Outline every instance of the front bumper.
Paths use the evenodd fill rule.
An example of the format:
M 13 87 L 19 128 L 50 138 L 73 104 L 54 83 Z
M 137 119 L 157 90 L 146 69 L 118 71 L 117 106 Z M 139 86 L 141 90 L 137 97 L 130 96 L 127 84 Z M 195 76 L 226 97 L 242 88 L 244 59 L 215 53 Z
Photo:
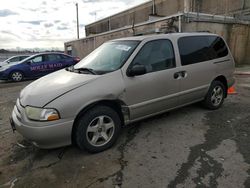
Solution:
M 3 71 L 1 72 L 0 73 L 0 80 L 8 80 L 9 77 L 8 74 L 7 74 Z
M 27 118 L 25 112 L 24 107 L 22 107 L 18 99 L 17 102 L 13 110 L 11 118 L 13 121 L 12 126 L 13 130 L 15 129 L 22 135 L 36 146 L 40 148 L 48 149 L 51 148 L 55 148 L 63 146 L 70 145 L 71 143 L 71 135 L 73 124 L 73 120 L 63 120 L 63 119 L 55 121 L 47 122 L 32 121 Z

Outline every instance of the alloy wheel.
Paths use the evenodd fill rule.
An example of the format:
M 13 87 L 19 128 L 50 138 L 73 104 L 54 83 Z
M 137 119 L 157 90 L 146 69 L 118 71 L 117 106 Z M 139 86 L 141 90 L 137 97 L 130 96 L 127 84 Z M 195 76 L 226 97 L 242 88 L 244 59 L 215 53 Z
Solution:
M 220 105 L 221 101 L 222 103 L 223 97 L 223 88 L 219 86 L 217 86 L 213 89 L 211 97 L 211 101 L 214 106 L 216 106 Z
M 87 139 L 88 141 L 91 145 L 99 147 L 104 145 L 110 141 L 114 134 L 114 131 L 115 127 L 114 122 L 111 117 L 104 115 L 103 116 L 99 116 L 92 120 L 88 126 L 87 129 L 86 133 Z
M 23 77 L 22 73 L 18 72 L 13 72 L 11 76 L 12 80 L 15 81 L 20 81 L 24 78 Z

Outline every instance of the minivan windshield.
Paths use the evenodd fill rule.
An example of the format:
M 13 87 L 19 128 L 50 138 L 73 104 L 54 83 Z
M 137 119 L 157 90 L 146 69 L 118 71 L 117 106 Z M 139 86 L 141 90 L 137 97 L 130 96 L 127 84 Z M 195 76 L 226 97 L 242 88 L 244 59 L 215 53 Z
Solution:
M 92 52 L 92 53 L 83 59 L 73 67 L 75 70 L 80 69 L 85 69 L 91 70 L 97 74 L 101 74 L 114 71 L 117 70 L 123 66 L 123 65 L 127 60 L 133 52 L 139 43 L 141 41 L 111 41 L 113 42 L 109 42 L 105 43 Z

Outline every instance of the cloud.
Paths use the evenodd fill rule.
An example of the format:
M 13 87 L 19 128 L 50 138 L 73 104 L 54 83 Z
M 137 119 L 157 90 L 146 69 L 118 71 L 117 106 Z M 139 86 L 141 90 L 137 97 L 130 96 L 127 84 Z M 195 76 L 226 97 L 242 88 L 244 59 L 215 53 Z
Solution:
M 38 10 L 35 8 L 25 8 L 21 7 L 20 9 L 34 12 Z
M 18 21 L 18 23 L 25 23 L 35 25 L 39 25 L 43 22 L 45 21 L 43 20 L 37 20 L 35 21 Z
M 54 23 L 58 23 L 62 21 L 60 20 L 54 20 Z
M 44 26 L 45 27 L 47 28 L 52 27 L 55 25 L 51 23 L 45 23 Z
M 92 16 L 96 16 L 98 12 L 104 11 L 100 9 L 97 9 L 99 10 L 95 10 L 88 13 Z
M 6 17 L 12 15 L 16 15 L 19 13 L 15 12 L 14 12 L 8 9 L 4 9 L 0 10 L 0 17 Z
M 10 31 L 6 30 L 2 30 L 1 33 L 6 35 L 11 36 L 17 39 L 18 39 L 20 38 L 21 37 L 16 34 Z
M 81 28 L 85 27 L 85 24 L 79 24 L 80 29 Z
M 65 26 L 59 26 L 58 25 L 57 30 L 66 30 L 70 28 L 66 26 Z

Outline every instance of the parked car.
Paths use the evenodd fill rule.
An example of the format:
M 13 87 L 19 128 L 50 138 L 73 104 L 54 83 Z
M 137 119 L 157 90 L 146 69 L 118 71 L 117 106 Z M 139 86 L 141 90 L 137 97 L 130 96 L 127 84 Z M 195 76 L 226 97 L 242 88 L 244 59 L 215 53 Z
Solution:
M 0 62 L 0 67 L 10 64 L 15 63 L 21 61 L 26 58 L 30 56 L 28 55 L 18 55 L 20 56 L 15 56 L 11 57 L 6 60 L 2 62 Z
M 81 60 L 77 57 L 73 57 L 62 53 L 41 53 L 29 57 L 19 62 L 13 63 L 0 67 L 0 79 L 5 80 L 12 79 L 10 80 L 16 81 L 20 81 L 24 79 L 25 78 L 34 78 L 41 77 L 48 74 L 63 68 L 74 65 Z
M 76 65 L 51 74 L 35 81 L 22 90 L 12 113 L 11 123 L 12 127 L 37 146 L 41 148 L 53 148 L 68 145 L 74 142 L 79 148 L 92 152 L 100 152 L 112 146 L 118 138 L 122 125 L 126 125 L 164 112 L 197 102 L 202 101 L 205 107 L 213 110 L 220 108 L 227 94 L 227 89 L 234 84 L 234 60 L 226 44 L 222 38 L 214 34 L 204 33 L 180 33 L 171 34 L 125 38 L 107 42 L 98 48 Z

